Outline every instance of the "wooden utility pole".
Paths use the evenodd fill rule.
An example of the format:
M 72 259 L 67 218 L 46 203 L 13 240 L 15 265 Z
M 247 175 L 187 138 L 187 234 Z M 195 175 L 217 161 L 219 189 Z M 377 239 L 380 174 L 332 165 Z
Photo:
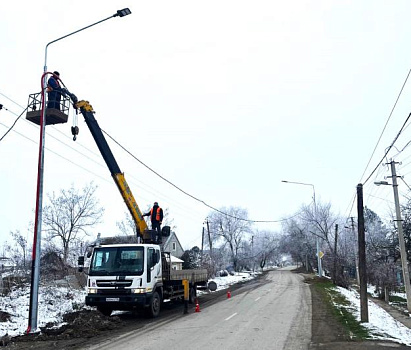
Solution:
M 363 188 L 362 184 L 357 184 L 357 201 L 358 223 L 358 243 L 359 265 L 360 294 L 360 306 L 361 322 L 368 322 L 368 302 L 367 289 L 366 266 L 365 239 L 364 211 L 363 204 Z
M 212 243 L 210 231 L 209 226 L 209 222 L 207 217 L 206 222 L 208 235 L 209 243 L 210 253 L 210 257 L 212 254 Z
M 204 241 L 204 236 L 205 230 L 204 225 L 203 223 L 202 231 L 202 235 L 201 250 L 201 266 L 203 266 L 203 257 Z
M 334 256 L 333 273 L 333 283 L 336 284 L 337 282 L 337 252 L 338 234 L 338 224 L 335 224 L 335 233 L 334 250 Z
M 204 233 L 205 229 L 203 225 L 202 232 L 202 238 L 201 247 L 201 251 L 203 254 L 204 242 L 204 235 L 205 231 Z

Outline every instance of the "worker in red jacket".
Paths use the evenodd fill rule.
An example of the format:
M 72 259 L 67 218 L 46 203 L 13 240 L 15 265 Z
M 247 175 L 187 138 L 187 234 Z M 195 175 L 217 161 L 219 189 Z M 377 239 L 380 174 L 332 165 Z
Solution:
M 158 202 L 154 202 L 153 208 L 147 213 L 143 214 L 143 217 L 148 216 L 150 216 L 152 227 L 153 230 L 157 230 L 157 232 L 161 233 L 161 226 L 163 218 L 163 212 L 162 208 L 159 207 Z

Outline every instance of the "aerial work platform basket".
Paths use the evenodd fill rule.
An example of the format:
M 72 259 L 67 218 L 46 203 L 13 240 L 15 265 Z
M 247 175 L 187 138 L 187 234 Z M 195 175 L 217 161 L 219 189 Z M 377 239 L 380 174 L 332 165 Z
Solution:
M 70 103 L 70 97 L 62 95 L 60 102 L 52 101 L 51 106 L 59 108 L 46 108 L 46 125 L 53 125 L 58 124 L 67 123 Z M 41 109 L 42 105 L 41 100 L 41 93 L 35 93 L 29 95 L 28 107 L 26 117 L 26 119 L 40 126 L 41 116 Z

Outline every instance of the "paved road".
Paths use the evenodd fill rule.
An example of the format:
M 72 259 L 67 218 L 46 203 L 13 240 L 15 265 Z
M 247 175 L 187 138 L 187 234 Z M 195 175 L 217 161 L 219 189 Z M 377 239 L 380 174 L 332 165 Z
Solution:
M 303 281 L 302 277 L 287 270 L 276 270 L 268 273 L 267 283 L 235 292 L 230 299 L 224 299 L 205 308 L 199 313 L 192 313 L 178 318 L 172 322 L 157 322 L 109 341 L 91 346 L 88 350 L 106 350 L 116 348 L 124 350 L 139 349 L 233 349 L 238 350 L 247 349 L 299 350 L 308 348 L 311 338 L 311 298 L 309 288 Z

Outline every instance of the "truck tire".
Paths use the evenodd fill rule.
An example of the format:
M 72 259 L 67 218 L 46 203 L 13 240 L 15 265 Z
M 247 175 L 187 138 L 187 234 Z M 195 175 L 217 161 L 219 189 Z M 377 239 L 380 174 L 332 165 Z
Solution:
M 150 303 L 146 311 L 147 311 L 147 316 L 154 318 L 158 316 L 160 312 L 161 304 L 161 299 L 159 293 L 156 291 L 155 291 L 152 296 Z
M 189 293 L 189 302 L 190 304 L 194 304 L 196 300 L 197 296 L 197 290 L 195 286 L 194 286 L 190 288 Z
M 112 312 L 112 309 L 105 307 L 97 307 L 97 310 L 103 314 L 105 316 L 110 316 Z

